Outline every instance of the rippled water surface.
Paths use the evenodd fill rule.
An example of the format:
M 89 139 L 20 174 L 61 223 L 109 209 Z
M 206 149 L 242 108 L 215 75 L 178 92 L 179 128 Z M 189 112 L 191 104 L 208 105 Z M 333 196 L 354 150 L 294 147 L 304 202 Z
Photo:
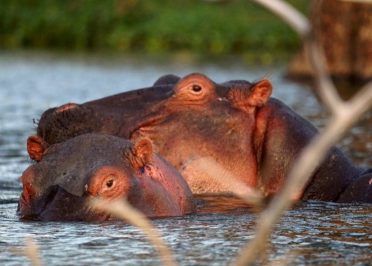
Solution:
M 282 78 L 282 67 L 264 68 L 248 68 L 232 63 L 200 65 L 160 64 L 125 59 L 91 58 L 32 55 L 17 56 L 1 53 L 0 58 L 0 265 L 28 265 L 27 259 L 11 252 L 11 248 L 24 245 L 25 237 L 30 235 L 36 240 L 40 247 L 42 259 L 45 265 L 100 265 L 104 264 L 133 265 L 156 265 L 160 263 L 154 250 L 139 231 L 133 227 L 118 222 L 101 224 L 21 222 L 17 219 L 15 212 L 20 189 L 18 178 L 30 162 L 25 149 L 25 139 L 36 130 L 34 122 L 45 109 L 68 102 L 81 102 L 132 89 L 148 86 L 161 75 L 167 73 L 175 73 L 182 76 L 191 72 L 202 72 L 219 82 L 234 79 L 256 80 L 264 76 L 269 76 L 274 85 L 274 95 L 282 100 L 320 127 L 325 124 L 325 116 L 310 92 L 305 86 L 290 82 Z M 372 205 L 335 204 L 316 202 L 306 202 L 289 211 L 277 227 L 272 240 L 272 252 L 268 259 L 276 263 L 286 258 L 294 264 L 347 265 L 371 265 L 372 235 Z M 182 265 L 226 265 L 232 262 L 243 246 L 253 237 L 256 214 L 246 212 L 194 215 L 179 218 L 159 219 L 154 222 Z M 371 112 L 364 116 L 357 126 L 350 130 L 339 145 L 356 164 L 372 166 L 372 116 Z

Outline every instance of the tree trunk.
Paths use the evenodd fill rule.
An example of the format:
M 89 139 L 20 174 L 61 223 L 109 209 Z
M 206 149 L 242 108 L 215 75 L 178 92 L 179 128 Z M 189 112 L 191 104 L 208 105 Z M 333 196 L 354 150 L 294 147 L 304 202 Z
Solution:
M 357 3 L 335 0 L 327 0 L 321 2 L 320 7 L 318 1 L 312 1 L 312 12 L 310 16 L 314 29 L 315 36 L 323 48 L 326 56 L 328 68 L 331 75 L 336 78 L 359 80 L 364 81 L 372 79 L 372 3 Z M 294 78 L 307 78 L 313 75 L 304 51 L 302 51 L 293 59 L 289 66 L 288 75 Z

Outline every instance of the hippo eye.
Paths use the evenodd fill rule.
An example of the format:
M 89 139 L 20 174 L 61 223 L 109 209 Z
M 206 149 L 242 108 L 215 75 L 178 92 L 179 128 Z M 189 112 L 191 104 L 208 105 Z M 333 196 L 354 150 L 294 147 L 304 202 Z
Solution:
M 114 179 L 110 179 L 108 180 L 107 180 L 105 184 L 107 188 L 112 188 L 114 184 Z
M 200 85 L 194 84 L 191 88 L 193 92 L 198 93 L 202 91 L 202 87 Z

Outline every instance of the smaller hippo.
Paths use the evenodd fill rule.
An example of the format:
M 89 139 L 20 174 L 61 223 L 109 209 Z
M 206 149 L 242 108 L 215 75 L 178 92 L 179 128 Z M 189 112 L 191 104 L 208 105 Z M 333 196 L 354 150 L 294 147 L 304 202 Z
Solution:
M 21 177 L 23 185 L 23 191 L 20 197 L 17 212 L 21 219 L 26 219 L 48 221 L 101 221 L 110 219 L 109 215 L 92 210 L 88 205 L 88 201 L 92 198 L 97 197 L 108 199 L 126 198 L 130 204 L 150 218 L 185 215 L 194 211 L 192 194 L 186 182 L 174 167 L 153 152 L 151 141 L 143 138 L 133 144 L 128 140 L 109 135 L 92 133 L 78 136 L 61 143 L 48 146 L 37 136 L 29 137 L 28 144 L 30 157 L 37 156 L 40 161 L 26 169 Z

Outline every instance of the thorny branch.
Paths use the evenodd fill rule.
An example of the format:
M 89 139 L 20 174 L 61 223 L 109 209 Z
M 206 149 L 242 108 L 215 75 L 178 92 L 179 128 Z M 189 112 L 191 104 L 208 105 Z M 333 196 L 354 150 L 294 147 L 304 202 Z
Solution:
M 319 95 L 322 101 L 332 113 L 329 124 L 325 128 L 322 133 L 312 140 L 310 144 L 303 150 L 297 162 L 289 173 L 287 181 L 284 186 L 283 190 L 277 194 L 265 211 L 264 210 L 258 219 L 255 238 L 251 240 L 236 261 L 236 265 L 248 265 L 253 263 L 263 251 L 273 229 L 274 225 L 278 222 L 284 211 L 291 207 L 292 203 L 291 196 L 295 192 L 303 189 L 314 170 L 324 158 L 328 150 L 339 141 L 348 128 L 352 126 L 362 114 L 370 108 L 372 104 L 372 81 L 363 87 L 352 99 L 346 102 L 342 101 L 339 96 L 332 81 L 324 68 L 325 62 L 323 53 L 314 39 L 309 21 L 288 4 L 281 0 L 253 0 L 266 7 L 281 17 L 303 38 L 308 49 L 310 60 L 315 73 Z

